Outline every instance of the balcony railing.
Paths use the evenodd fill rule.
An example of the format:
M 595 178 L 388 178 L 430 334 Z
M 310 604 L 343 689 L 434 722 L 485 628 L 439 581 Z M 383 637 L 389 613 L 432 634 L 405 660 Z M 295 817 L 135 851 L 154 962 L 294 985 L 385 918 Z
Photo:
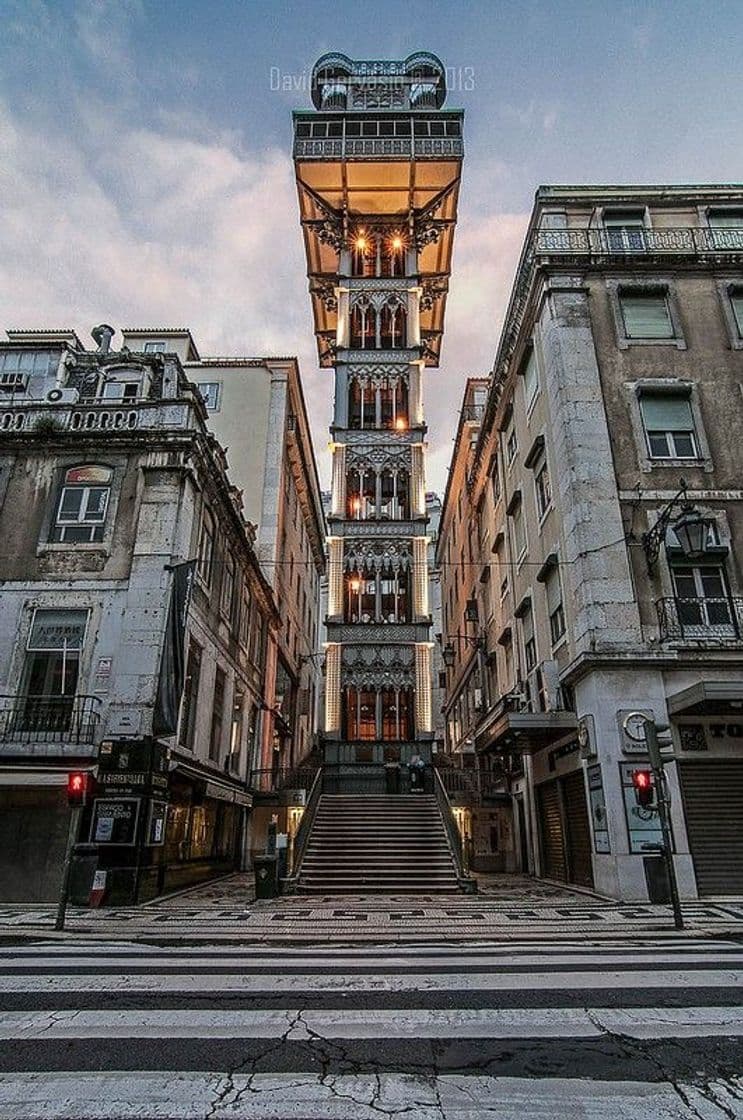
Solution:
M 728 253 L 743 253 L 743 229 L 726 229 L 697 227 L 647 229 L 630 227 L 600 228 L 585 228 L 541 229 L 536 232 L 535 253 L 539 255 L 562 254 L 569 255 L 573 254 L 595 256 L 632 256 L 655 253 L 685 255 Z
M 268 769 L 255 769 L 250 772 L 249 785 L 251 789 L 264 793 L 300 789 L 310 789 L 314 781 L 318 766 L 299 766 L 290 768 Z
M 88 695 L 67 696 L 30 695 L 0 696 L 0 742 L 68 743 L 87 744 L 94 743 L 100 717 L 99 712 L 100 698 Z
M 743 640 L 743 598 L 686 598 L 666 597 L 658 600 L 656 604 L 661 641 L 689 641 L 716 644 Z

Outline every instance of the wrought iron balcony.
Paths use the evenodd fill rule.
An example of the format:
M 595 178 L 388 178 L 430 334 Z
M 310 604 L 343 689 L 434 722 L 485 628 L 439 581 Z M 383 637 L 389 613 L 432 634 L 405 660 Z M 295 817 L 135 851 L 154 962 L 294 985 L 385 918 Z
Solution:
M 249 787 L 257 792 L 271 793 L 291 790 L 308 789 L 312 786 L 318 767 L 316 766 L 308 765 L 295 767 L 272 769 L 255 769 L 250 772 L 249 781 Z
M 0 742 L 39 743 L 58 743 L 91 744 L 95 742 L 100 716 L 99 712 L 100 698 L 89 695 L 67 696 L 33 695 L 0 695 Z
M 656 603 L 661 641 L 689 641 L 698 643 L 715 644 L 743 641 L 743 598 L 686 598 L 666 597 L 659 599 Z
M 620 257 L 659 254 L 687 255 L 743 253 L 743 229 L 696 227 L 647 229 L 630 227 L 602 228 L 589 228 L 539 229 L 536 234 L 534 249 L 536 255 L 583 255 L 600 257 L 613 256 Z

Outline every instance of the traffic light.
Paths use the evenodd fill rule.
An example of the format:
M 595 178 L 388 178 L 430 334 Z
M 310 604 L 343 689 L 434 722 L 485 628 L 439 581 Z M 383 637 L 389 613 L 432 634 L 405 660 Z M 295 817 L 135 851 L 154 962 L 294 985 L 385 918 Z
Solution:
M 68 803 L 71 808 L 84 807 L 87 803 L 89 795 L 92 791 L 92 774 L 88 771 L 76 771 L 68 773 L 67 782 L 67 795 Z
M 632 783 L 634 788 L 636 800 L 639 806 L 643 808 L 648 808 L 652 806 L 655 795 L 652 772 L 648 769 L 639 769 L 632 772 Z

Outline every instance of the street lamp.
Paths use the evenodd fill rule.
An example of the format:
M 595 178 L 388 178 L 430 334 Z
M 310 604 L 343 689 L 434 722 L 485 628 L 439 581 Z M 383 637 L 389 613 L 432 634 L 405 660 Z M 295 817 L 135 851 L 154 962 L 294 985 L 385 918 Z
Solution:
M 680 488 L 678 492 L 664 508 L 652 528 L 643 534 L 642 543 L 646 557 L 648 574 L 651 575 L 658 559 L 661 547 L 664 544 L 669 527 L 673 529 L 684 557 L 688 559 L 696 559 L 705 555 L 711 520 L 703 516 L 687 498 L 687 486 L 684 480 L 680 478 Z M 670 521 L 679 506 L 681 512 L 675 521 Z

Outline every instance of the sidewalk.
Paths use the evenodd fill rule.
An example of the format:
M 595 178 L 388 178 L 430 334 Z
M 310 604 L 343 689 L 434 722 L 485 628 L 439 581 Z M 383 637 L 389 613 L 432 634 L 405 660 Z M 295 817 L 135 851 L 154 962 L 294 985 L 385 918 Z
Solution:
M 118 939 L 165 943 L 333 944 L 504 941 L 625 938 L 636 939 L 650 933 L 676 935 L 669 906 L 618 903 L 565 887 L 516 876 L 483 876 L 479 895 L 343 896 L 292 896 L 254 902 L 252 875 L 238 874 L 135 908 L 90 910 L 69 908 L 65 933 L 54 932 L 54 905 L 0 904 L 0 941 L 59 938 Z M 743 936 L 743 898 L 724 898 L 683 904 L 686 933 L 695 936 Z

